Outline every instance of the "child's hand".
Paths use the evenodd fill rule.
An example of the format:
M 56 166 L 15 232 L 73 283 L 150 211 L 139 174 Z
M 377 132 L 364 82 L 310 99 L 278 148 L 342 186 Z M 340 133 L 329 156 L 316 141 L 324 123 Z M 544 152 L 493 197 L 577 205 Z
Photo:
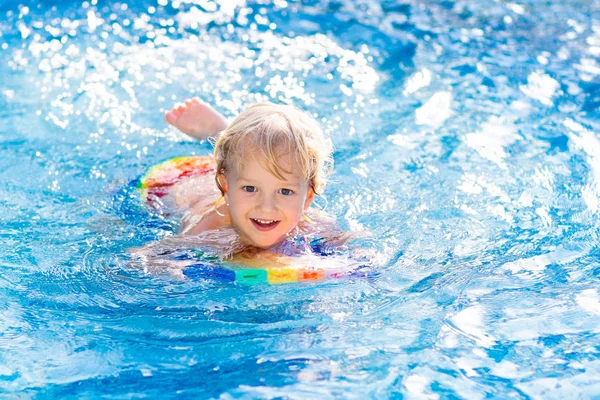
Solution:
M 132 259 L 129 265 L 138 269 L 142 269 L 145 273 L 149 273 L 153 274 L 166 272 L 175 277 L 184 279 L 182 270 L 194 261 L 188 260 L 175 260 L 168 258 L 162 258 L 156 251 L 154 244 L 151 244 L 143 247 L 130 249 L 129 251 L 132 256 Z

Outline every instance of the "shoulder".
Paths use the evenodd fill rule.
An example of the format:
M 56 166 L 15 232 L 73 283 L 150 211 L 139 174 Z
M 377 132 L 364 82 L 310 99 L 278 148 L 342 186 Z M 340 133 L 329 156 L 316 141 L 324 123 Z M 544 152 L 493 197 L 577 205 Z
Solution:
M 231 219 L 227 207 L 223 204 L 217 210 L 212 204 L 208 206 L 205 202 L 201 202 L 190 209 L 182 219 L 182 225 L 181 234 L 188 235 L 195 235 L 207 231 L 217 229 L 231 225 Z
M 335 217 L 320 210 L 313 209 L 309 209 L 308 216 L 311 222 L 301 221 L 297 227 L 303 235 L 313 238 L 313 241 L 319 246 L 327 246 L 330 248 L 335 248 L 344 246 L 349 242 L 355 239 L 366 235 L 366 232 L 345 231 L 338 225 Z
M 298 225 L 299 230 L 305 234 L 323 233 L 323 234 L 340 232 L 340 229 L 335 218 L 331 215 L 328 214 L 323 211 L 312 208 L 309 208 L 306 213 L 308 220 L 301 220 Z

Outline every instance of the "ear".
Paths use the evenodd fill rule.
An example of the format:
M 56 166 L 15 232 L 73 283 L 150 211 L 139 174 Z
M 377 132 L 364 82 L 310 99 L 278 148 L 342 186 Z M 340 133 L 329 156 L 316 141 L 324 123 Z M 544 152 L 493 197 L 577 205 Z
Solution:
M 304 208 L 302 209 L 306 210 L 309 208 L 313 201 L 315 196 L 315 192 L 314 191 L 311 186 L 311 188 L 309 188 L 306 199 L 304 204 Z
M 220 174 L 217 175 L 217 179 L 223 191 L 223 195 L 226 199 L 228 195 L 228 184 L 225 175 L 220 173 Z

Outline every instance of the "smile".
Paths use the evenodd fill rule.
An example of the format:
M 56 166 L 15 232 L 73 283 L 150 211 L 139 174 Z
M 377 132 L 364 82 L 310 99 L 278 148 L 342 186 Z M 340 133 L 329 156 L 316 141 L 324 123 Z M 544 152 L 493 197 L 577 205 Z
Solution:
M 251 218 L 252 223 L 258 230 L 263 231 L 268 231 L 275 228 L 278 224 L 280 221 L 276 220 L 272 220 L 258 219 Z

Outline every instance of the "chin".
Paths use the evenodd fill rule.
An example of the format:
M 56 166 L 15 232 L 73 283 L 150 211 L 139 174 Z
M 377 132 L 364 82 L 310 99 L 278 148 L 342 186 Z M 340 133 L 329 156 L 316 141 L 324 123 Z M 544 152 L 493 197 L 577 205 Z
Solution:
M 255 246 L 261 249 L 266 250 L 271 248 L 281 243 L 283 241 L 281 240 L 277 241 L 275 241 L 271 243 L 267 244 L 259 244 L 261 245 L 255 244 Z
M 263 235 L 252 235 L 246 234 L 241 231 L 238 231 L 241 240 L 243 245 L 250 246 L 254 247 L 259 249 L 266 250 L 280 244 L 286 240 L 287 233 L 283 233 L 278 238 L 276 235 L 272 235 L 269 237 L 260 237 Z
M 252 242 L 255 247 L 265 250 L 273 247 L 280 244 L 281 243 L 285 240 L 285 235 L 284 237 L 265 243 L 264 241 L 260 243 Z

